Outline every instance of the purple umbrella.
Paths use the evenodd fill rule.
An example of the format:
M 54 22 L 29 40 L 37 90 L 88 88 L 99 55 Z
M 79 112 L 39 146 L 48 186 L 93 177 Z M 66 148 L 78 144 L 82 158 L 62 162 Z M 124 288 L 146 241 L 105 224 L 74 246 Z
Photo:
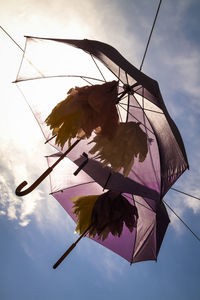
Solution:
M 121 194 L 131 205 L 137 208 L 138 220 L 131 231 L 124 222 L 120 236 L 114 235 L 110 232 L 105 240 L 99 239 L 98 235 L 91 238 L 124 257 L 131 263 L 146 260 L 156 260 L 166 230 L 170 219 L 161 200 L 174 183 L 188 167 L 188 163 L 182 138 L 174 122 L 170 117 L 163 100 L 157 82 L 144 74 L 132 65 L 114 48 L 101 42 L 89 40 L 69 40 L 27 37 L 24 55 L 16 81 L 22 90 L 40 126 L 47 141 L 60 152 L 48 157 L 49 168 L 36 182 L 26 190 L 21 189 L 28 183 L 24 182 L 15 190 L 17 195 L 22 196 L 34 189 L 47 175 L 51 173 L 51 192 L 71 217 L 77 222 L 77 216 L 74 212 L 72 198 L 79 196 L 99 195 L 108 191 L 114 191 Z M 63 147 L 58 146 L 57 139 L 58 133 L 51 130 L 46 121 L 58 101 L 73 87 L 75 92 L 84 90 L 86 85 L 89 90 L 114 81 L 117 82 L 117 91 L 116 106 L 119 118 L 120 128 L 130 126 L 138 140 L 137 145 L 143 145 L 142 151 L 135 149 L 132 167 L 118 166 L 112 161 L 112 157 L 108 159 L 100 146 L 96 152 L 94 144 L 101 145 L 98 139 L 99 135 L 93 131 L 89 132 L 88 128 L 84 129 L 88 136 L 84 139 L 73 135 L 71 139 L 71 147 L 66 142 Z M 124 156 L 126 146 L 131 138 L 131 133 L 127 138 L 124 133 L 111 148 L 114 157 L 116 149 L 121 149 Z M 109 100 L 101 111 L 101 115 L 106 114 Z M 83 235 L 88 234 L 86 230 Z
M 123 194 L 129 202 L 134 204 L 137 208 L 139 217 L 137 223 L 137 225 L 131 233 L 125 225 L 123 231 L 120 237 L 113 236 L 110 232 L 108 237 L 103 241 L 96 236 L 94 240 L 118 254 L 127 260 L 131 263 L 148 260 L 156 260 L 165 232 L 169 223 L 169 218 L 164 205 L 160 200 L 153 200 L 154 208 L 148 204 L 149 200 L 147 196 L 148 192 L 152 195 L 150 189 L 144 187 L 144 191 L 142 191 L 142 187 L 128 179 L 124 180 L 120 177 L 115 179 L 121 186 L 121 179 L 124 184 L 120 189 L 125 190 L 130 188 L 136 191 L 135 194 L 144 194 L 144 196 L 139 196 L 128 193 Z M 85 171 L 81 170 L 78 176 L 71 176 L 77 169 L 77 165 L 67 158 L 65 158 L 51 174 L 50 177 L 52 194 L 55 198 L 73 219 L 76 223 L 77 218 L 73 211 L 73 204 L 70 198 L 82 195 L 102 194 L 102 188 L 99 183 L 96 182 L 93 177 L 89 176 Z M 50 167 L 56 160 L 58 158 L 54 155 L 47 158 Z M 58 262 L 55 267 L 67 256 L 72 249 L 71 247 Z M 76 245 L 72 243 L 72 247 Z

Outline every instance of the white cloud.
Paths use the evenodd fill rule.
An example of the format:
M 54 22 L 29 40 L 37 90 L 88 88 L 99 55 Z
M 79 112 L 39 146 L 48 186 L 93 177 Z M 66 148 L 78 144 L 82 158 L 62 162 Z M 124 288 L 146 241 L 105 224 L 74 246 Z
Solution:
M 14 192 L 15 187 L 18 180 L 16 176 L 18 175 L 14 172 L 14 170 L 17 166 L 13 166 L 11 162 L 6 164 L 2 159 L 1 164 L 0 189 L 1 198 L 0 205 L 4 215 L 6 214 L 7 215 L 9 220 L 17 220 L 20 226 L 26 226 L 30 221 L 30 217 L 34 211 L 35 210 L 36 202 L 34 199 L 34 194 L 31 199 L 26 197 L 22 199 L 22 198 L 17 197 Z M 25 166 L 20 165 L 20 168 L 23 173 L 26 173 L 26 169 Z
M 188 200 L 188 196 L 184 201 L 185 206 L 192 209 L 194 214 L 200 214 L 200 201 L 196 199 L 193 198 L 189 199 Z M 193 195 L 194 194 L 200 195 L 200 191 L 193 191 Z
M 0 167 L 1 171 L 0 180 L 0 215 L 7 215 L 8 219 L 12 221 L 16 221 L 19 225 L 24 227 L 28 225 L 33 217 L 37 225 L 40 229 L 41 233 L 45 234 L 49 230 L 61 235 L 63 234 L 63 227 L 67 233 L 69 231 L 73 232 L 73 222 L 57 201 L 51 196 L 49 196 L 50 190 L 50 183 L 48 178 L 39 186 L 34 191 L 27 195 L 22 197 L 15 196 L 15 189 L 19 184 L 21 182 L 28 179 L 28 186 L 30 186 L 36 178 L 40 176 L 41 174 L 47 167 L 46 159 L 40 154 L 40 141 L 35 146 L 35 150 L 30 153 L 25 149 L 17 149 L 18 147 L 14 144 L 5 145 L 1 150 L 1 158 Z M 6 153 L 8 157 L 12 157 L 12 149 L 15 148 L 15 158 L 8 160 L 2 153 Z
M 185 209 L 192 209 L 193 213 L 196 215 L 200 215 L 200 200 L 190 197 L 186 195 L 182 195 L 182 199 L 185 207 Z M 196 183 L 198 184 L 198 182 L 194 183 L 196 182 L 190 184 L 190 181 L 183 186 L 182 187 L 183 192 L 184 190 L 184 189 L 188 191 L 186 192 L 192 196 L 196 197 L 200 199 L 200 191 L 199 187 L 195 187 Z
M 178 95 L 182 95 L 185 94 L 188 99 L 188 104 L 187 104 L 191 111 L 200 113 L 200 104 L 199 99 L 200 89 L 199 84 L 200 70 L 199 65 L 200 67 L 200 60 L 199 49 L 195 49 L 193 46 L 189 45 L 189 42 L 185 41 L 180 51 L 173 53 L 164 53 L 163 60 L 166 80 L 170 77 L 170 81 L 165 81 L 165 85 L 168 89 L 168 94 L 172 96 L 176 99 L 176 103 L 172 103 L 173 106 L 176 107 L 176 110 L 180 109 L 181 113 L 184 114 L 184 107 L 181 107 L 181 103 L 180 103 Z M 166 69 L 168 71 L 166 74 Z
M 13 195 L 11 191 L 10 184 L 7 180 L 7 178 L 4 178 L 1 174 L 0 176 L 0 201 L 1 211 L 1 215 L 7 215 L 9 220 L 17 219 L 17 208 L 19 207 L 20 203 L 19 199 L 18 199 L 14 196 Z

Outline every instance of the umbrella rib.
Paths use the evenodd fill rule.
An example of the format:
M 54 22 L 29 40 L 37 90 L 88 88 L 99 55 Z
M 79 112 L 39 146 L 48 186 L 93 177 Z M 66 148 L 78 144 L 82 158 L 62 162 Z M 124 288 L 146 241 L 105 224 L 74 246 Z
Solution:
M 96 182 L 94 179 L 93 181 L 89 181 L 89 182 L 82 183 L 68 187 L 64 188 L 54 192 L 51 192 L 50 195 L 52 195 L 59 192 L 64 192 L 62 191 L 68 190 L 72 188 L 77 187 L 84 185 L 91 184 L 92 183 L 96 183 Z
M 127 108 L 126 121 L 125 120 L 126 124 L 128 122 L 129 110 L 130 98 L 130 94 L 128 91 L 128 97 Z M 128 76 L 127 72 L 125 72 L 127 84 L 129 86 Z
M 128 96 L 127 109 L 126 122 L 127 124 L 128 121 L 129 112 L 130 100 L 130 95 L 128 92 Z
M 135 199 L 134 197 L 134 201 L 136 203 L 151 211 L 152 211 L 152 208 L 148 207 L 136 200 Z M 127 194 L 123 193 L 125 196 L 126 197 L 130 199 L 131 201 L 133 198 L 132 199 L 133 196 L 132 194 L 132 197 L 128 196 Z
M 142 122 L 129 112 L 127 113 L 132 116 L 135 120 L 139 122 L 145 127 L 145 126 Z M 123 107 L 123 105 L 122 107 L 120 103 L 118 103 L 119 106 L 126 111 L 128 110 Z M 145 128 L 149 131 L 154 135 L 154 132 L 148 128 Z
M 69 75 L 53 75 L 42 77 L 37 77 L 20 80 L 17 80 L 12 83 L 14 83 L 26 81 L 36 80 L 43 79 L 54 78 L 69 77 L 75 78 L 78 77 L 82 79 L 89 79 L 101 82 L 105 82 L 104 80 L 91 77 L 80 75 L 71 75 L 67 74 Z
M 157 183 L 158 188 L 160 187 L 159 183 L 159 179 L 156 172 L 153 160 L 152 152 L 150 147 L 149 143 L 147 144 L 150 158 L 153 171 L 153 173 L 155 177 L 155 179 Z M 143 121 L 145 124 L 146 125 L 146 119 L 147 119 L 149 123 L 150 123 L 146 114 L 144 110 L 144 87 L 142 90 L 142 99 L 143 115 Z M 147 129 L 146 131 L 147 137 L 148 135 Z M 145 127 L 145 128 L 146 130 L 147 127 Z M 136 99 L 134 96 L 133 97 Z
M 158 185 L 158 187 L 160 187 L 159 180 L 159 178 L 157 176 L 153 162 L 153 160 L 150 147 L 149 146 L 148 144 L 148 149 L 150 157 L 153 170 L 156 181 Z M 148 121 L 149 121 L 144 109 L 144 88 L 142 88 L 142 101 L 143 107 L 141 108 L 143 112 L 143 117 L 144 123 L 145 123 L 145 119 L 144 116 L 146 117 Z M 139 104 L 137 99 L 134 95 L 133 93 L 132 95 L 133 97 L 140 107 L 141 107 L 140 104 Z M 146 123 L 144 126 L 144 128 L 146 129 L 146 133 L 148 136 L 147 129 L 148 129 L 146 125 Z M 155 136 L 154 132 L 149 129 L 150 132 Z M 149 124 L 151 124 L 150 121 Z
M 92 54 L 90 52 L 91 57 L 97 68 L 104 80 L 106 83 L 106 80 L 102 72 L 97 64 L 97 63 L 94 58 Z
M 81 76 L 81 80 L 82 78 L 83 80 L 91 85 L 93 85 L 90 81 Z
M 118 80 L 119 81 L 124 85 L 124 82 L 121 80 L 120 75 L 120 66 L 119 69 L 118 75 L 114 74 L 116 73 L 114 72 L 105 64 L 106 67 Z M 102 61 L 101 63 L 104 65 Z M 90 54 L 91 56 L 93 55 L 91 54 Z M 96 64 L 96 63 L 94 60 L 95 64 Z M 86 50 L 85 52 L 87 53 Z M 97 66 L 98 68 L 98 65 Z
M 120 95 L 124 93 L 124 92 L 125 91 L 121 92 L 117 95 L 120 96 L 120 98 L 118 104 L 120 102 L 121 104 L 121 101 L 125 99 L 126 97 L 127 99 L 127 94 L 124 94 L 122 97 Z
M 198 241 L 200 241 L 200 237 L 195 233 L 194 232 L 183 220 L 171 207 L 168 203 L 165 203 L 167 202 L 163 200 L 163 201 L 165 204 L 174 214 L 182 223 L 193 235 Z
M 145 88 L 142 86 L 141 86 L 136 90 L 131 92 L 132 95 L 136 94 L 137 95 L 141 97 L 141 93 L 137 92 L 138 90 L 143 89 Z M 148 101 L 152 102 L 152 101 L 149 96 L 149 99 L 148 96 L 145 96 L 145 97 Z
M 90 53 L 91 56 L 95 64 L 98 69 L 104 80 L 104 82 L 107 82 L 104 76 L 99 67 L 92 54 Z M 108 68 L 108 66 L 106 66 L 109 71 L 116 77 L 117 77 L 118 80 L 121 81 L 122 85 L 123 84 L 125 83 L 120 79 L 120 69 L 119 67 L 119 72 L 117 76 L 113 71 Z M 127 80 L 128 82 L 128 77 Z
M 135 249 L 137 236 L 137 230 L 135 230 L 135 237 L 133 243 L 132 255 L 131 256 L 130 264 L 131 266 L 133 262 Z M 132 200 L 135 206 L 135 200 L 133 194 L 132 196 Z
M 129 104 L 129 107 L 132 107 L 137 109 L 141 109 L 145 111 L 148 111 L 160 114 L 165 114 L 162 112 L 156 111 L 149 109 L 145 108 L 143 109 L 140 107 L 133 105 Z M 127 106 L 127 104 L 120 102 L 121 105 Z

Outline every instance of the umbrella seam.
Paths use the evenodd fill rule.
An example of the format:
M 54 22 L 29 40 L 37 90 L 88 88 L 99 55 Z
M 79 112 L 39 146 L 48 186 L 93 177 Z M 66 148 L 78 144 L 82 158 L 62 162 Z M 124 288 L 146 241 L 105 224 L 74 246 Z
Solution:
M 134 252 L 133 262 L 134 260 L 134 259 L 140 252 L 141 251 L 144 249 L 144 245 L 151 234 L 155 228 L 155 224 L 151 223 L 149 227 L 145 232 L 146 233 L 147 233 L 149 228 L 153 225 L 153 226 L 149 233 L 145 239 L 141 246 L 135 254 Z M 156 256 L 155 259 L 156 261 Z

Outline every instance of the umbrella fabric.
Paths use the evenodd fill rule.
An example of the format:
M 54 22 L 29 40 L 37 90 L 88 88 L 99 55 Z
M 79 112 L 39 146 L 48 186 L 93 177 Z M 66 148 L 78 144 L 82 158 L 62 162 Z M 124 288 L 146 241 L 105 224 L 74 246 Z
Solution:
M 70 88 L 77 86 L 85 86 L 87 80 L 91 84 L 95 84 L 106 81 L 119 80 L 119 94 L 126 86 L 130 88 L 131 92 L 118 103 L 118 111 L 122 121 L 128 121 L 141 122 L 140 128 L 148 135 L 148 154 L 143 164 L 135 162 L 133 171 L 130 176 L 133 180 L 151 188 L 161 194 L 161 199 L 177 179 L 188 167 L 187 159 L 183 142 L 180 134 L 175 124 L 168 113 L 160 92 L 159 87 L 157 82 L 141 72 L 120 55 L 119 51 L 108 45 L 97 41 L 85 40 L 70 40 L 27 37 L 25 51 L 16 82 L 23 82 L 23 91 L 34 113 L 47 140 L 51 137 L 52 133 L 45 123 L 45 120 L 55 106 L 64 96 Z M 87 140 L 68 155 L 74 161 L 78 159 L 84 151 L 88 153 L 91 148 Z M 51 140 L 50 144 L 60 150 L 55 144 L 55 140 Z M 33 81 L 29 79 L 39 79 Z M 46 92 L 49 91 L 48 98 Z
M 27 37 L 25 51 L 16 81 L 22 90 L 39 124 L 46 139 L 58 152 L 48 158 L 50 166 L 68 147 L 68 143 L 64 145 L 63 149 L 57 145 L 50 129 L 45 121 L 59 101 L 66 98 L 66 94 L 71 88 L 97 85 L 114 81 L 118 81 L 118 98 L 116 106 L 121 124 L 128 123 L 138 124 L 146 138 L 146 150 L 139 153 L 134 158 L 134 163 L 127 173 L 123 174 L 123 169 L 113 170 L 109 163 L 102 166 L 101 157 L 96 157 L 92 147 L 96 136 L 95 132 L 91 132 L 91 136 L 87 139 L 83 139 L 55 169 L 51 175 L 51 191 L 53 195 L 76 222 L 76 217 L 73 213 L 73 204 L 70 199 L 74 197 L 100 194 L 108 190 L 119 192 L 137 207 L 139 217 L 137 225 L 132 232 L 125 226 L 120 237 L 116 237 L 111 234 L 103 241 L 99 241 L 97 236 L 93 239 L 109 248 L 131 262 L 149 259 L 156 259 L 163 237 L 169 221 L 162 199 L 167 192 L 174 183 L 188 167 L 188 163 L 182 138 L 174 122 L 171 118 L 166 108 L 159 89 L 158 83 L 140 71 L 131 64 L 114 48 L 101 42 L 88 40 L 70 40 Z M 77 176 L 73 175 L 78 167 L 82 168 Z M 107 111 L 106 102 L 102 109 L 102 114 Z M 126 149 L 126 144 L 120 146 Z
M 129 202 L 137 207 L 138 215 L 137 226 L 133 228 L 132 232 L 124 225 L 122 233 L 120 237 L 114 236 L 110 233 L 105 240 L 99 239 L 99 237 L 89 237 L 97 242 L 113 251 L 131 263 L 148 260 L 157 260 L 157 256 L 166 230 L 169 223 L 169 218 L 164 205 L 161 201 L 156 204 L 156 211 L 153 210 L 147 203 L 144 198 L 137 196 L 132 197 L 130 194 L 122 194 Z M 79 176 L 71 176 L 71 173 L 77 169 L 77 166 L 66 157 L 55 170 L 50 175 L 51 180 L 52 194 L 55 198 L 72 218 L 77 223 L 77 217 L 75 213 L 72 199 L 82 195 L 99 195 L 103 193 L 102 188 L 83 171 L 80 171 Z M 56 156 L 51 156 L 47 158 L 49 166 L 51 166 L 57 158 Z M 64 176 L 60 176 L 62 170 Z
M 131 204 L 121 193 L 112 191 L 108 191 L 100 195 L 75 197 L 71 199 L 74 204 L 74 208 L 73 213 L 75 213 L 77 217 L 77 225 L 76 230 L 80 235 L 85 233 L 85 231 L 88 231 L 89 237 L 94 237 L 98 236 L 98 239 L 102 239 L 103 241 L 107 238 L 110 232 L 114 236 L 120 237 L 122 233 L 125 224 L 131 233 L 134 227 L 138 226 L 137 225 L 138 214 L 136 206 Z

